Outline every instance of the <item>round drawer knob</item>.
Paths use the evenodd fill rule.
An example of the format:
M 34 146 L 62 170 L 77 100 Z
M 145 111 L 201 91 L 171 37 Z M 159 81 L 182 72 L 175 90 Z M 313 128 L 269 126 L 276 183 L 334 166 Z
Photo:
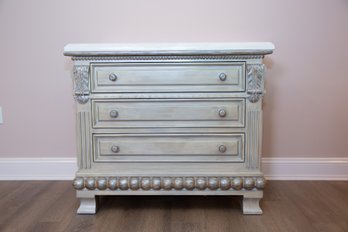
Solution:
M 120 149 L 119 148 L 118 146 L 114 145 L 111 146 L 111 151 L 114 153 L 118 153 Z
M 226 73 L 221 73 L 219 74 L 219 78 L 221 81 L 225 81 L 227 77 Z
M 219 147 L 219 151 L 222 153 L 226 152 L 226 146 L 224 145 L 220 145 Z
M 227 113 L 225 109 L 220 109 L 218 112 L 219 116 L 221 117 L 225 117 Z
M 112 81 L 116 81 L 117 79 L 117 78 L 116 74 L 112 73 L 109 75 L 109 80 Z
M 114 110 L 111 110 L 110 113 L 110 117 L 114 118 L 118 117 L 118 111 Z

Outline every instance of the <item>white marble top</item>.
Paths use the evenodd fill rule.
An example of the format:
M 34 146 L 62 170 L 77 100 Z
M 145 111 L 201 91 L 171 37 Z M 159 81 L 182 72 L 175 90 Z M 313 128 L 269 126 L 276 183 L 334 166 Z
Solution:
M 221 54 L 228 55 L 226 54 L 237 55 L 262 55 L 271 54 L 274 49 L 274 45 L 269 42 L 245 42 L 241 43 L 158 43 L 136 44 L 69 44 L 64 47 L 64 55 L 69 56 L 86 56 L 109 55 L 185 55 L 202 55 Z

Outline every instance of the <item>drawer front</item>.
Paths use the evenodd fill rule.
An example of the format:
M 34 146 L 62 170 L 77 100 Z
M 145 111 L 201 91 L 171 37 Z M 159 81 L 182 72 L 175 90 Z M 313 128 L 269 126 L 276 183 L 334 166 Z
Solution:
M 234 98 L 232 99 L 167 99 L 111 100 L 93 100 L 92 104 L 93 110 L 93 128 L 137 128 L 180 127 L 244 127 L 245 101 L 243 98 Z
M 186 63 L 182 64 L 172 63 L 121 63 L 117 64 L 113 63 L 91 64 L 92 82 L 92 92 L 96 93 L 115 92 L 198 92 L 202 91 L 209 92 L 226 91 L 224 92 L 237 91 L 245 91 L 245 62 L 226 62 L 222 63 Z
M 129 134 L 123 135 L 93 134 L 94 154 L 94 158 L 95 162 L 243 162 L 244 156 L 244 134 L 215 134 L 203 135 L 181 134 L 139 134 L 135 135 Z

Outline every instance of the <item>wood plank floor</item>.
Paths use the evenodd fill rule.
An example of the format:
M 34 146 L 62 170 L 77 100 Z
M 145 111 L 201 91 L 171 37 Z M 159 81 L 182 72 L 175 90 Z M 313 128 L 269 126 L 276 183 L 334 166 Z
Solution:
M 348 232 L 348 182 L 316 181 L 269 181 L 261 205 L 264 211 L 263 216 L 246 216 L 241 213 L 240 203 L 241 197 L 220 196 L 216 197 L 190 196 L 181 196 L 177 197 L 167 196 L 139 196 L 105 197 L 101 198 L 101 205 L 97 215 L 75 215 L 78 204 L 71 182 L 63 181 L 0 181 L 0 231 L 22 232 L 27 231 L 39 232 L 66 231 L 118 231 L 133 232 L 138 231 L 159 232 L 186 232 L 197 231 L 201 232 L 238 231 L 277 231 L 307 231 Z

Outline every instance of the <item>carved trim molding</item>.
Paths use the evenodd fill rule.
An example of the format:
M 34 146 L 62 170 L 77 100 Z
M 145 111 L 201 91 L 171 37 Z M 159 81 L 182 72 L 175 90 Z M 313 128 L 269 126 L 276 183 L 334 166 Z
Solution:
M 76 177 L 73 182 L 73 185 L 76 190 L 118 190 L 123 191 L 130 190 L 134 191 L 139 190 L 139 191 L 154 190 L 158 191 L 165 190 L 169 191 L 172 190 L 211 190 L 216 191 L 237 190 L 262 190 L 265 185 L 265 180 L 262 176 L 252 177 L 132 177 L 123 177 Z
M 79 61 L 103 61 L 108 60 L 106 61 L 125 60 L 196 60 L 226 60 L 257 59 L 261 59 L 265 56 L 261 55 L 207 55 L 187 56 L 183 55 L 171 56 L 170 55 L 164 56 L 152 55 L 154 56 L 76 56 L 72 57 L 72 60 Z
M 83 65 L 75 65 L 74 68 L 73 72 L 74 80 L 74 88 L 75 98 L 80 104 L 84 104 L 88 102 L 90 93 L 89 90 L 89 66 Z
M 247 118 L 248 122 L 250 122 L 247 126 L 247 142 L 245 158 L 245 167 L 250 169 L 254 169 L 259 168 L 260 161 L 259 154 L 259 143 L 258 139 L 260 135 L 260 123 L 261 113 L 262 112 L 253 110 L 254 111 L 251 111 L 247 112 Z
M 263 95 L 264 93 L 264 78 L 265 66 L 262 64 L 249 64 L 246 71 L 247 75 L 247 94 L 249 95 L 248 100 L 253 103 L 254 103 L 258 102 Z
M 90 145 L 91 135 L 89 127 L 90 123 L 90 113 L 88 112 L 78 112 L 78 119 L 77 124 L 78 122 L 78 128 L 77 133 L 79 133 L 78 137 L 79 139 L 78 149 L 79 153 L 78 166 L 81 169 L 86 169 L 91 168 L 91 147 Z

